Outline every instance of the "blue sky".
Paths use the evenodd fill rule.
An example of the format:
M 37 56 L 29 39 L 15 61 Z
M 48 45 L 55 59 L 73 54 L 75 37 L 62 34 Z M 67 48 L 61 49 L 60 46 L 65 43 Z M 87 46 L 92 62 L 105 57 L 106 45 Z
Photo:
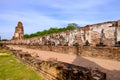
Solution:
M 69 23 L 76 23 L 80 25 L 81 26 L 89 24 L 97 23 L 106 21 L 119 20 L 120 18 L 120 0 L 0 0 L 0 36 L 5 39 L 11 39 L 14 33 L 15 29 L 15 27 L 19 21 L 23 22 L 25 35 L 26 34 L 33 33 L 39 31 L 41 31 L 45 29 L 49 29 L 51 27 L 64 27 Z

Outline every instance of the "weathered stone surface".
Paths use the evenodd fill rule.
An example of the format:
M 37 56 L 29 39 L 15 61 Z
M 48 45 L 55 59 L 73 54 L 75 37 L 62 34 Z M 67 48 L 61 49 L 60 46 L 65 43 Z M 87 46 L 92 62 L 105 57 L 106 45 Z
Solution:
M 14 40 L 19 39 L 23 39 L 24 35 L 24 31 L 22 22 L 18 22 L 18 23 L 15 29 L 14 35 L 12 39 Z
M 77 44 L 77 45 L 82 46 L 86 44 L 87 41 L 89 44 L 89 46 L 95 46 L 100 43 L 102 42 L 104 45 L 109 46 L 116 46 L 114 45 L 119 44 L 120 40 L 120 21 L 109 21 L 111 22 L 97 23 L 99 24 L 88 25 L 84 27 L 73 30 L 63 31 L 63 32 L 51 34 L 43 36 L 36 37 L 27 39 L 23 39 L 24 32 L 22 23 L 20 21 L 18 24 L 16 28 L 15 33 L 13 38 L 14 40 L 3 42 L 6 43 L 13 44 L 30 45 L 39 46 L 43 45 L 52 46 L 73 46 Z
M 119 47 L 115 47 L 101 46 L 93 47 L 95 46 L 91 47 L 93 46 L 33 46 L 21 45 L 21 47 L 29 48 L 34 49 L 47 51 L 51 51 L 60 53 L 71 54 L 79 56 L 85 56 L 96 57 L 108 59 L 111 59 L 114 60 L 112 59 L 120 61 L 120 53 L 119 55 L 120 51 Z M 35 55 L 37 56 L 36 53 Z
M 32 57 L 32 55 L 31 57 L 29 53 L 20 51 L 12 50 L 10 50 L 14 53 L 12 54 L 16 56 L 15 57 L 24 63 L 30 66 L 39 72 L 46 78 L 49 80 L 106 80 L 106 74 L 96 69 L 97 70 L 94 70 L 88 69 L 84 67 L 76 66 L 75 65 L 62 62 L 61 62 L 54 60 L 49 60 L 45 61 L 38 59 Z

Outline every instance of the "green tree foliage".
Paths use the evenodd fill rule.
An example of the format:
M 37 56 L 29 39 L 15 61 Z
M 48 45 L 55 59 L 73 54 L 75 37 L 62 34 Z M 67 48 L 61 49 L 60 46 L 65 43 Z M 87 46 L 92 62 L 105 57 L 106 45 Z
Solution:
M 79 24 L 73 23 L 69 23 L 68 26 L 72 26 L 76 28 L 80 27 L 77 25 Z
M 76 28 L 73 26 L 68 26 L 67 25 L 66 30 L 72 30 Z
M 25 34 L 24 37 L 25 38 L 31 38 L 37 36 L 43 36 L 49 34 L 56 33 L 68 30 L 72 30 L 79 27 L 78 26 L 76 23 L 71 23 L 69 24 L 67 25 L 69 26 L 62 28 L 55 28 L 51 27 L 50 29 L 36 32 L 36 33 L 29 34 Z
M 24 36 L 25 38 L 29 38 L 31 36 L 29 34 L 25 34 Z

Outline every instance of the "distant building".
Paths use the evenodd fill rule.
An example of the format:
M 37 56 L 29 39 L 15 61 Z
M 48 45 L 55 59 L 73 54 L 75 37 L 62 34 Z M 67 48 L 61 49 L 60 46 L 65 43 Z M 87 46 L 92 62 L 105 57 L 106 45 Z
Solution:
M 24 30 L 22 22 L 18 22 L 18 23 L 15 29 L 14 35 L 12 39 L 14 40 L 19 39 L 23 39 L 24 37 Z

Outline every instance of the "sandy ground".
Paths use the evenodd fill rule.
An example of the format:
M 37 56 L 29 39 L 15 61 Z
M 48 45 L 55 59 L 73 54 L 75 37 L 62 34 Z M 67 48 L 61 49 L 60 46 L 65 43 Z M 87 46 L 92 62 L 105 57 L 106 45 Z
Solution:
M 55 58 L 59 61 L 65 62 L 81 66 L 85 67 L 92 68 L 92 69 L 97 68 L 102 71 L 106 73 L 107 75 L 107 80 L 120 80 L 120 62 L 118 61 L 103 59 L 94 58 L 90 57 L 83 57 L 82 55 L 82 57 L 74 55 L 66 54 L 59 53 L 55 52 L 45 51 L 38 50 L 25 48 L 20 47 L 11 45 L 9 45 L 9 47 L 17 50 L 21 50 L 25 52 L 28 52 L 34 54 L 32 53 L 37 54 L 39 55 L 37 56 L 41 57 L 39 58 L 45 60 L 51 58 Z

